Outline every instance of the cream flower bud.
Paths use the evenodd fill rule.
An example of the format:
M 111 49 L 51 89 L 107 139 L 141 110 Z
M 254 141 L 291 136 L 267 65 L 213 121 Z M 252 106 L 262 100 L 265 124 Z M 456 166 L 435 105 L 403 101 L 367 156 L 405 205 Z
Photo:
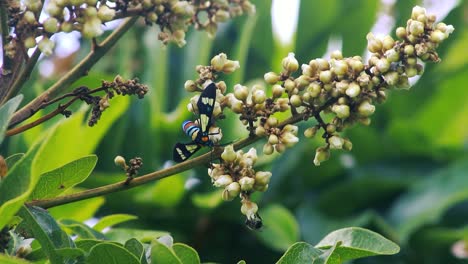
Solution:
M 287 146 L 287 147 L 291 147 L 296 144 L 299 140 L 299 138 L 292 134 L 293 133 L 288 132 L 281 134 L 281 142 Z
M 241 213 L 247 216 L 248 219 L 250 219 L 254 217 L 258 211 L 258 205 L 255 203 L 250 201 L 246 201 L 242 203 L 241 209 Z
M 302 105 L 302 101 L 300 96 L 298 95 L 292 95 L 290 99 L 291 104 L 295 107 L 300 107 Z
M 225 161 L 229 162 L 233 162 L 236 158 L 237 156 L 233 148 L 233 145 L 229 145 L 225 147 L 223 153 L 221 154 L 221 158 Z
M 223 68 L 227 61 L 227 57 L 225 53 L 221 53 L 215 56 L 211 59 L 211 65 L 215 71 L 219 72 L 223 70 Z
M 342 119 L 346 119 L 350 114 L 350 110 L 349 105 L 333 105 L 332 110 L 337 116 L 338 118 Z
M 279 121 L 278 120 L 276 117 L 271 116 L 267 119 L 266 124 L 271 127 L 275 127 L 277 126 Z
M 379 72 L 384 73 L 388 71 L 390 67 L 390 63 L 386 58 L 382 58 L 378 60 L 376 66 L 379 71 Z
M 220 177 L 220 176 L 224 174 L 224 170 L 222 169 L 221 168 L 219 164 L 212 164 L 213 168 L 209 168 L 208 171 L 209 176 L 214 180 L 215 180 Z
M 268 139 L 268 143 L 269 143 L 273 145 L 277 144 L 279 141 L 278 137 L 274 134 L 271 134 Z
M 339 60 L 343 59 L 343 55 L 341 51 L 339 50 L 335 50 L 330 54 L 330 58 L 332 59 Z
M 82 33 L 82 35 L 86 38 L 93 38 L 99 36 L 103 33 L 103 29 L 101 27 L 101 20 L 96 17 L 92 17 L 88 19 L 87 19 L 83 26 Z
M 105 22 L 109 21 L 113 19 L 115 15 L 115 10 L 110 8 L 106 5 L 101 5 L 99 8 L 97 15 L 100 20 L 101 18 L 101 21 Z
M 401 39 L 406 38 L 407 34 L 406 29 L 403 27 L 398 27 L 395 32 L 397 37 Z
M 279 110 L 282 112 L 289 110 L 289 102 L 288 98 L 280 98 L 278 99 L 277 100 L 277 105 L 279 106 Z
M 197 87 L 196 83 L 192 80 L 187 80 L 184 84 L 184 89 L 189 92 L 193 92 L 196 91 Z
M 38 43 L 38 47 L 41 52 L 46 56 L 50 56 L 53 52 L 53 51 L 55 44 L 54 42 L 47 37 L 43 37 L 43 39 Z
M 238 196 L 241 190 L 240 186 L 238 182 L 233 182 L 227 186 L 223 192 L 222 196 L 223 200 L 227 201 L 231 201 L 232 200 Z
M 272 173 L 268 171 L 257 171 L 255 175 L 255 184 L 258 185 L 265 185 L 269 184 Z
M 282 143 L 279 143 L 274 146 L 275 150 L 279 153 L 283 153 L 286 149 L 286 145 Z
M 23 18 L 27 23 L 31 24 L 35 24 L 36 22 L 35 14 L 31 11 L 26 11 L 23 16 Z
M 264 127 L 260 126 L 258 126 L 257 128 L 256 126 L 255 133 L 258 136 L 262 136 L 266 135 L 266 131 Z
M 272 86 L 272 93 L 274 98 L 278 98 L 281 97 L 285 89 L 280 85 L 276 84 Z
M 225 174 L 218 177 L 213 183 L 214 186 L 217 187 L 221 187 L 223 188 L 233 183 L 232 177 L 229 175 Z
M 59 28 L 58 24 L 58 20 L 57 19 L 53 17 L 50 17 L 46 19 L 43 24 L 44 28 L 45 31 L 49 33 L 53 33 L 57 32 Z
M 385 52 L 385 56 L 390 63 L 392 62 L 396 62 L 399 61 L 400 57 L 399 51 L 398 53 L 397 51 L 393 49 L 390 49 Z
M 322 71 L 330 69 L 330 65 L 328 61 L 324 59 L 320 58 L 319 58 L 315 60 L 317 63 L 318 68 L 321 72 Z M 310 66 L 312 66 L 311 64 Z
M 255 104 L 260 104 L 264 103 L 266 99 L 266 95 L 264 91 L 262 90 L 255 90 L 252 95 L 252 99 Z
M 385 81 L 391 86 L 395 86 L 398 82 L 399 78 L 399 74 L 397 72 L 393 71 L 389 72 L 387 72 L 384 76 Z
M 292 134 L 297 136 L 298 132 L 298 127 L 294 125 L 288 124 L 287 125 L 283 127 L 282 132 L 288 132 L 292 133 Z
M 352 142 L 348 139 L 344 139 L 343 148 L 343 149 L 347 151 L 351 151 L 352 149 Z
M 411 17 L 412 19 L 416 19 L 421 15 L 426 15 L 426 9 L 420 6 L 414 6 L 412 10 Z
M 263 149 L 263 153 L 266 155 L 271 155 L 274 151 L 273 145 L 271 145 L 271 144 L 267 142 L 268 143 L 264 144 Z
M 319 77 L 320 81 L 326 84 L 326 83 L 330 83 L 332 81 L 333 75 L 332 77 L 332 72 L 329 70 L 324 70 L 326 71 L 321 71 L 319 75 Z
M 330 149 L 342 149 L 342 147 L 344 143 L 344 139 L 338 136 L 333 136 L 329 138 L 328 141 L 330 145 Z
M 368 45 L 367 47 L 369 51 L 373 53 L 377 53 L 381 51 L 383 46 L 382 41 L 374 36 L 373 33 L 368 33 L 366 37 L 368 41 Z
M 383 38 L 382 42 L 383 44 L 383 50 L 387 51 L 388 50 L 392 49 L 394 46 L 395 42 L 393 38 L 391 36 L 387 35 Z
M 350 97 L 353 98 L 359 95 L 361 91 L 360 87 L 356 82 L 351 82 L 346 90 L 346 94 Z
M 291 93 L 296 86 L 295 82 L 289 79 L 287 79 L 286 81 L 285 79 L 284 86 L 285 90 L 289 93 Z
M 119 155 L 120 156 L 116 156 L 114 160 L 115 165 L 120 167 L 125 168 L 127 166 L 126 163 L 125 158 Z
M 214 18 L 216 22 L 226 22 L 230 17 L 230 15 L 228 11 L 222 9 L 218 9 L 215 14 Z
M 280 76 L 274 72 L 269 72 L 265 74 L 264 77 L 265 82 L 271 85 L 273 85 L 277 83 L 280 79 Z
M 430 35 L 430 40 L 436 43 L 439 43 L 443 41 L 447 36 L 442 31 L 438 30 L 434 30 Z
M 308 128 L 304 131 L 304 136 L 308 138 L 311 138 L 315 136 L 317 132 L 317 130 L 318 130 L 316 126 Z
M 242 177 L 239 181 L 240 186 L 242 191 L 248 191 L 252 190 L 255 183 L 255 179 L 254 178 L 246 177 Z
M 247 99 L 249 92 L 248 88 L 245 86 L 238 84 L 237 83 L 234 87 L 234 95 L 236 99 L 244 101 Z
M 232 100 L 231 103 L 231 108 L 233 112 L 238 113 L 238 114 L 243 112 L 243 105 L 242 101 L 238 100 Z
M 341 76 L 346 74 L 348 70 L 348 64 L 344 61 L 340 60 L 336 60 L 338 61 L 335 61 L 333 67 L 333 71 L 336 75 Z
M 424 32 L 424 23 L 421 22 L 416 20 L 412 20 L 409 25 L 409 31 L 412 35 L 417 37 L 418 36 L 422 35 Z
M 369 101 L 365 100 L 360 104 L 358 108 L 358 112 L 361 116 L 365 116 L 365 117 L 369 116 L 373 114 L 375 110 L 375 106 L 370 103 Z
M 287 57 L 282 60 L 282 66 L 283 68 L 286 72 L 291 73 L 297 71 L 299 67 L 299 64 L 295 57 L 294 53 L 289 53 Z
M 313 161 L 316 166 L 318 166 L 323 162 L 329 159 L 330 154 L 330 150 L 326 147 L 321 147 L 317 148 L 315 156 L 314 161 Z
M 27 49 L 35 47 L 37 43 L 36 42 L 35 38 L 33 37 L 29 37 L 25 39 L 24 44 Z
M 243 158 L 247 159 L 251 159 L 253 162 L 254 163 L 256 162 L 257 158 L 257 152 L 255 148 L 250 148 L 248 152 L 244 154 L 243 153 Z
M 356 72 L 360 72 L 364 70 L 364 63 L 363 65 L 362 61 L 356 59 L 352 59 L 349 63 L 352 69 Z
M 228 74 L 232 73 L 236 70 L 240 68 L 240 66 L 239 61 L 236 61 L 228 60 L 224 66 L 222 71 L 226 74 Z
M 322 87 L 316 82 L 311 83 L 308 87 L 307 90 L 310 94 L 311 96 L 315 98 L 316 97 L 320 94 Z

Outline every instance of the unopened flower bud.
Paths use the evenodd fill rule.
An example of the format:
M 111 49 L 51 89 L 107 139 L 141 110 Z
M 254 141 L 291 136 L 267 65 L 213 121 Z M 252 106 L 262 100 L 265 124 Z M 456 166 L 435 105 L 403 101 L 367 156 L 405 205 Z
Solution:
M 223 73 L 228 74 L 232 73 L 236 70 L 240 68 L 240 66 L 239 61 L 228 60 L 222 69 Z
M 332 110 L 337 116 L 338 118 L 342 119 L 346 119 L 350 114 L 350 109 L 348 105 L 333 105 Z
M 339 50 L 334 50 L 330 55 L 331 59 L 339 60 L 343 59 L 343 55 L 341 51 Z
M 377 53 L 381 51 L 383 46 L 382 41 L 374 36 L 373 33 L 368 33 L 366 37 L 368 41 L 368 45 L 367 47 L 369 51 L 373 53 Z
M 378 60 L 376 66 L 379 72 L 384 73 L 388 71 L 390 67 L 390 63 L 386 58 L 382 58 Z
M 221 187 L 223 188 L 233 183 L 232 177 L 229 175 L 225 174 L 220 176 L 213 182 L 213 185 L 216 187 Z
M 126 163 L 125 158 L 119 155 L 120 156 L 116 156 L 114 160 L 115 165 L 119 166 L 120 167 L 125 168 L 127 166 Z
M 342 149 L 344 142 L 343 138 L 342 138 L 338 136 L 333 136 L 329 138 L 328 141 L 330 145 L 330 149 Z
M 325 147 L 320 147 L 318 148 L 317 148 L 315 156 L 314 161 L 313 161 L 316 166 L 318 166 L 323 162 L 329 159 L 330 153 L 330 152 L 329 148 Z
M 229 12 L 222 9 L 218 9 L 215 14 L 214 18 L 216 22 L 225 22 L 230 18 L 230 14 Z
M 256 126 L 255 134 L 258 136 L 262 136 L 266 135 L 266 131 L 264 127 L 260 126 L 258 126 L 257 128 Z
M 266 122 L 268 126 L 272 127 L 276 127 L 278 124 L 278 119 L 276 117 L 270 116 L 267 120 Z
M 271 155 L 274 151 L 273 145 L 271 145 L 271 144 L 267 142 L 268 143 L 264 144 L 263 149 L 263 153 L 266 155 Z
M 29 24 L 35 24 L 36 22 L 35 14 L 31 11 L 26 11 L 23 16 L 23 19 Z
M 348 139 L 344 139 L 343 148 L 343 149 L 347 151 L 351 151 L 352 149 L 352 142 Z
M 261 104 L 265 102 L 266 98 L 265 92 L 262 90 L 256 90 L 256 91 L 252 93 L 252 99 L 255 104 Z
M 282 60 L 282 66 L 284 70 L 288 73 L 291 73 L 297 71 L 299 67 L 299 64 L 296 58 L 295 57 L 294 53 L 289 53 L 287 57 Z
M 315 136 L 317 132 L 317 130 L 318 130 L 316 126 L 308 128 L 304 131 L 304 136 L 308 138 L 311 138 Z
M 100 20 L 101 18 L 101 21 L 105 22 L 109 21 L 113 19 L 115 15 L 115 10 L 110 8 L 106 5 L 101 5 L 99 8 L 97 15 Z
M 397 37 L 401 39 L 402 39 L 406 38 L 407 34 L 406 29 L 403 27 L 398 27 L 395 32 Z
M 264 185 L 269 184 L 272 173 L 268 171 L 257 171 L 255 175 L 255 184 L 258 185 Z
M 247 202 L 243 202 L 241 208 L 241 213 L 245 215 L 249 218 L 252 218 L 258 211 L 258 206 L 256 203 L 249 201 L 245 201 Z
M 389 71 L 391 72 L 387 72 L 384 76 L 386 82 L 391 86 L 395 86 L 398 82 L 399 78 L 399 74 L 398 73 L 394 71 Z
M 247 87 L 239 84 L 236 84 L 234 87 L 234 95 L 236 98 L 236 99 L 244 101 L 247 99 L 249 91 Z
M 417 37 L 423 34 L 424 32 L 424 23 L 421 22 L 416 20 L 412 20 L 409 25 L 409 31 L 413 36 Z
M 275 150 L 279 153 L 283 153 L 286 149 L 286 144 L 280 143 L 279 143 L 274 146 Z
M 300 107 L 302 105 L 302 101 L 300 96 L 298 95 L 292 95 L 290 99 L 291 104 L 295 107 Z
M 358 109 L 358 113 L 362 116 L 366 117 L 371 115 L 373 114 L 375 110 L 375 106 L 370 103 L 369 101 L 365 100 L 359 105 Z
M 233 148 L 233 145 L 229 145 L 225 147 L 223 153 L 221 154 L 221 158 L 225 161 L 229 162 L 233 162 L 236 158 L 237 157 L 235 152 Z
M 265 74 L 264 77 L 265 82 L 271 85 L 273 85 L 277 83 L 280 79 L 280 76 L 274 72 L 269 72 Z
M 37 43 L 36 42 L 35 38 L 33 37 L 29 37 L 25 39 L 24 44 L 27 49 L 35 47 Z
M 330 83 L 332 80 L 332 72 L 329 70 L 324 70 L 326 71 L 321 71 L 319 75 L 319 78 L 321 82 L 327 84 L 325 83 Z
M 272 86 L 272 93 L 274 98 L 278 98 L 281 97 L 285 89 L 280 85 L 276 84 Z
M 99 36 L 103 33 L 103 29 L 101 27 L 101 21 L 99 18 L 95 17 L 90 17 L 92 18 L 87 19 L 83 26 L 82 33 L 82 35 L 86 38 L 93 38 Z
M 39 42 L 38 47 L 41 52 L 46 56 L 50 56 L 53 52 L 54 47 L 55 45 L 55 43 L 47 37 L 43 37 L 43 39 Z
M 231 201 L 232 200 L 238 196 L 241 190 L 240 186 L 238 182 L 231 182 L 224 190 L 222 196 L 223 200 L 227 201 Z
M 248 191 L 252 190 L 255 183 L 255 179 L 254 178 L 246 177 L 242 177 L 239 181 L 240 186 L 242 191 Z
M 274 145 L 278 143 L 279 141 L 278 137 L 274 134 L 271 134 L 268 139 L 268 143 L 271 143 L 269 144 Z
M 222 53 L 219 54 L 215 56 L 211 59 L 211 65 L 215 71 L 220 72 L 224 69 L 223 68 L 227 61 L 227 57 L 226 54 Z
M 291 147 L 296 144 L 299 140 L 299 138 L 292 134 L 293 133 L 288 132 L 281 134 L 281 142 L 287 146 L 287 147 Z
M 356 82 L 351 82 L 346 90 L 346 94 L 350 97 L 353 98 L 359 95 L 361 91 L 360 87 Z

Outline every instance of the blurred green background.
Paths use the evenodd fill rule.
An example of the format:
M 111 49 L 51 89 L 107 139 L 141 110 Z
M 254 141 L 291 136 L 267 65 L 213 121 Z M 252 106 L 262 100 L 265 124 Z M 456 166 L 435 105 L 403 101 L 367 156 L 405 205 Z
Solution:
M 315 168 L 312 162 L 319 140 L 302 139 L 298 145 L 277 157 L 261 157 L 258 170 L 272 170 L 273 178 L 267 193 L 256 196 L 265 225 L 261 232 L 250 231 L 244 226 L 239 201 L 222 202 L 220 192 L 212 187 L 205 168 L 200 168 L 130 190 L 50 209 L 52 215 L 81 221 L 116 213 L 135 214 L 139 218 L 120 227 L 169 231 L 176 241 L 187 243 L 199 251 L 202 261 L 233 263 L 244 258 L 249 263 L 273 263 L 295 241 L 304 241 L 315 244 L 330 231 L 343 227 L 358 226 L 369 228 L 398 243 L 402 249 L 400 254 L 389 257 L 377 257 L 359 260 L 354 263 L 460 263 L 451 252 L 451 247 L 457 240 L 468 239 L 468 62 L 468 14 L 468 2 L 448 7 L 449 12 L 443 21 L 455 26 L 455 32 L 439 49 L 441 64 L 427 65 L 424 74 L 409 91 L 391 91 L 388 102 L 378 106 L 370 127 L 357 126 L 345 132 L 354 145 L 352 152 L 333 152 L 330 160 Z M 330 39 L 341 39 L 344 56 L 363 55 L 366 45 L 366 34 L 371 31 L 384 8 L 379 1 L 361 0 L 301 1 L 297 29 L 290 44 L 282 46 L 272 32 L 271 1 L 256 0 L 257 14 L 251 17 L 243 16 L 221 26 L 215 39 L 209 39 L 204 32 L 190 31 L 187 37 L 187 45 L 181 49 L 173 45 L 164 48 L 157 40 L 157 27 L 145 27 L 142 20 L 83 78 L 73 85 L 70 90 L 81 85 L 98 88 L 102 79 L 111 80 L 117 73 L 126 78 L 137 77 L 151 88 L 144 100 L 116 98 L 95 127 L 86 127 L 86 110 L 77 105 L 70 119 L 60 117 L 20 135 L 9 138 L 3 147 L 8 155 L 25 151 L 52 130 L 45 167 L 64 163 L 94 152 L 100 157 L 95 172 L 81 185 L 84 189 L 124 180 L 124 175 L 113 163 L 114 157 L 119 154 L 129 159 L 136 156 L 143 157 L 144 165 L 140 175 L 169 166 L 174 143 L 189 141 L 179 127 L 183 120 L 193 118 L 186 108 L 190 96 L 183 88 L 184 80 L 196 78 L 195 65 L 207 65 L 212 56 L 224 51 L 230 59 L 241 61 L 241 69 L 233 75 L 220 77 L 228 83 L 228 92 L 237 83 L 247 84 L 263 78 L 263 73 L 280 69 L 281 58 L 293 51 L 301 64 L 325 55 Z M 80 50 L 70 55 L 43 60 L 41 67 L 55 67 L 51 76 L 45 77 L 36 71 L 23 90 L 27 101 L 45 89 L 84 56 L 89 49 L 89 43 L 82 40 Z M 397 26 L 405 26 L 413 6 L 421 2 L 399 0 L 386 11 L 395 21 L 391 35 Z M 228 118 L 219 124 L 223 129 L 225 143 L 246 136 L 246 131 L 239 130 L 239 120 L 228 113 Z M 310 122 L 300 125 L 302 129 L 314 124 Z M 262 143 L 255 146 L 261 152 Z

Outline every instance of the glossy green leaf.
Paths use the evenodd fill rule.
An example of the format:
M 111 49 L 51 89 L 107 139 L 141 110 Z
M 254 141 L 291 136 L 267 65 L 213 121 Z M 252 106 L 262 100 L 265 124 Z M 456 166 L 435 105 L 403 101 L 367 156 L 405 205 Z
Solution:
M 23 95 L 20 94 L 13 98 L 9 100 L 3 105 L 0 108 L 0 144 L 2 143 L 4 138 L 5 132 L 7 129 L 12 116 L 16 109 L 17 109 L 23 98 Z
M 313 264 L 340 264 L 342 263 L 341 258 L 339 254 L 335 252 L 336 248 L 342 243 L 338 242 L 340 243 L 337 243 L 332 247 L 328 249 L 324 250 L 322 254 L 320 254 L 316 260 L 314 260 Z
M 6 158 L 5 161 L 6 163 L 8 168 L 12 168 L 16 162 L 17 162 L 23 158 L 25 154 L 23 153 L 16 153 Z
M 136 219 L 139 217 L 133 215 L 125 214 L 112 214 L 114 215 L 109 215 L 101 218 L 93 227 L 94 230 L 101 231 L 107 227 L 111 227 L 118 224 L 132 220 Z
M 37 160 L 39 173 L 42 173 L 53 170 L 66 164 L 72 161 L 80 158 L 93 152 L 110 127 L 115 121 L 127 108 L 129 104 L 129 98 L 126 96 L 117 96 L 110 101 L 111 106 L 104 112 L 98 124 L 92 127 L 87 126 L 86 118 L 87 116 L 87 107 L 81 107 L 81 109 L 73 113 L 71 117 L 64 120 L 57 125 L 44 140 L 44 148 L 42 148 Z
M 263 220 L 264 227 L 261 232 L 257 232 L 256 234 L 264 244 L 276 250 L 280 251 L 285 250 L 299 239 L 299 226 L 296 220 L 292 214 L 285 208 L 280 205 L 270 205 L 264 209 L 259 212 Z
M 468 159 L 464 158 L 448 167 L 427 176 L 416 184 L 406 193 L 397 200 L 390 212 L 390 218 L 397 228 L 398 232 L 404 241 L 413 232 L 418 228 L 424 225 L 437 222 L 441 218 L 448 208 L 468 199 L 468 182 L 466 178 L 466 173 L 468 170 Z
M 144 230 L 138 229 L 116 228 L 112 228 L 109 232 L 105 233 L 105 236 L 109 239 L 113 241 L 115 241 L 123 243 L 128 240 L 132 238 L 135 238 L 140 241 L 144 243 L 148 243 L 152 241 L 154 239 L 168 234 L 169 233 L 164 231 Z
M 311 245 L 307 243 L 303 242 L 297 242 L 288 248 L 284 255 L 278 260 L 277 264 L 300 264 L 313 263 L 323 252 L 322 250 L 315 248 Z
M 180 260 L 182 264 L 200 264 L 200 259 L 198 254 L 195 249 L 185 244 L 179 243 L 175 243 L 172 248 L 175 253 Z
M 33 167 L 36 161 L 36 155 L 40 148 L 40 144 L 38 144 L 29 149 L 29 150 L 9 171 L 7 175 L 0 183 L 0 216 L 0 230 L 11 220 L 14 215 L 20 208 L 27 199 L 33 190 L 38 180 L 39 175 Z
M 0 263 L 5 264 L 29 264 L 32 262 L 27 261 L 24 259 L 11 256 L 3 254 L 0 253 Z
M 315 247 L 322 249 L 328 249 L 341 241 L 341 245 L 336 250 L 337 254 L 339 254 L 342 262 L 343 261 L 377 255 L 392 255 L 398 253 L 400 249 L 398 245 L 375 232 L 363 228 L 355 227 L 350 227 L 334 231 L 321 240 Z
M 92 247 L 87 259 L 87 263 L 92 264 L 140 264 L 140 262 L 133 254 L 123 247 L 119 245 L 112 243 L 100 243 Z
M 191 197 L 193 204 L 198 207 L 204 209 L 213 209 L 217 207 L 223 202 L 222 198 L 222 194 L 223 190 L 222 189 L 218 189 L 210 192 L 202 193 L 194 193 Z
M 58 206 L 48 209 L 50 213 L 54 218 L 59 219 L 72 219 L 76 221 L 85 221 L 91 218 L 104 203 L 105 201 L 104 197 L 96 197 L 71 203 Z M 66 192 L 68 193 L 72 193 L 77 191 L 77 189 L 74 189 L 73 192 Z
M 146 260 L 144 248 L 142 243 L 137 240 L 138 239 L 133 238 L 126 241 L 124 247 L 130 252 L 134 255 L 141 261 L 144 259 Z
M 97 162 L 97 155 L 89 155 L 91 156 L 86 156 L 68 163 L 63 166 L 48 172 L 41 174 L 40 178 L 34 190 L 29 199 L 31 200 L 52 198 L 57 196 L 76 185 L 84 181 L 90 174 L 94 168 Z
M 104 240 L 105 236 L 101 233 L 97 231 L 83 223 L 74 220 L 68 219 L 63 219 L 59 221 L 60 225 L 65 229 L 70 230 L 71 233 L 78 236 L 79 238 L 86 239 L 97 239 Z
M 52 264 L 57 264 L 68 263 L 69 258 L 59 255 L 56 251 L 56 249 L 63 248 L 69 248 L 75 246 L 73 242 L 46 210 L 38 207 L 32 207 L 28 208 L 24 206 L 19 210 L 19 216 L 24 220 L 24 225 L 27 229 L 27 232 L 31 232 L 35 238 L 40 242 L 42 248 Z
M 73 259 L 79 258 L 84 256 L 86 252 L 83 250 L 79 248 L 61 248 L 55 250 L 58 255 L 64 258 Z
M 163 244 L 156 240 L 154 240 L 153 243 L 151 250 L 151 256 L 152 264 L 182 264 L 182 262 L 172 249 L 167 246 L 167 245 Z
M 183 197 L 185 193 L 185 178 L 182 174 L 178 174 L 173 176 L 162 179 L 154 183 L 154 185 L 143 192 L 139 193 L 136 197 L 136 201 L 144 201 L 163 207 L 171 207 L 175 206 L 180 202 Z
M 91 249 L 96 245 L 100 243 L 107 243 L 108 241 L 99 240 L 91 239 L 80 239 L 75 242 L 76 247 L 81 249 L 86 252 L 90 252 Z

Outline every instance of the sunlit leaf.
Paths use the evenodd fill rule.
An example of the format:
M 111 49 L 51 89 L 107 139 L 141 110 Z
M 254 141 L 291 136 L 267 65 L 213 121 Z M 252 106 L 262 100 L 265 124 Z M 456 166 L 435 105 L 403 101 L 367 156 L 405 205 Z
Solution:
M 3 141 L 5 132 L 7 128 L 13 114 L 18 107 L 21 102 L 24 96 L 20 94 L 13 98 L 8 101 L 0 107 L 0 145 Z
M 92 228 L 98 231 L 101 231 L 106 228 L 109 227 L 125 222 L 139 218 L 137 216 L 126 214 L 116 214 L 112 215 L 109 215 L 101 218 Z
M 92 247 L 88 257 L 87 258 L 87 263 L 94 264 L 140 264 L 140 261 L 130 252 L 122 246 L 111 243 L 100 243 Z

